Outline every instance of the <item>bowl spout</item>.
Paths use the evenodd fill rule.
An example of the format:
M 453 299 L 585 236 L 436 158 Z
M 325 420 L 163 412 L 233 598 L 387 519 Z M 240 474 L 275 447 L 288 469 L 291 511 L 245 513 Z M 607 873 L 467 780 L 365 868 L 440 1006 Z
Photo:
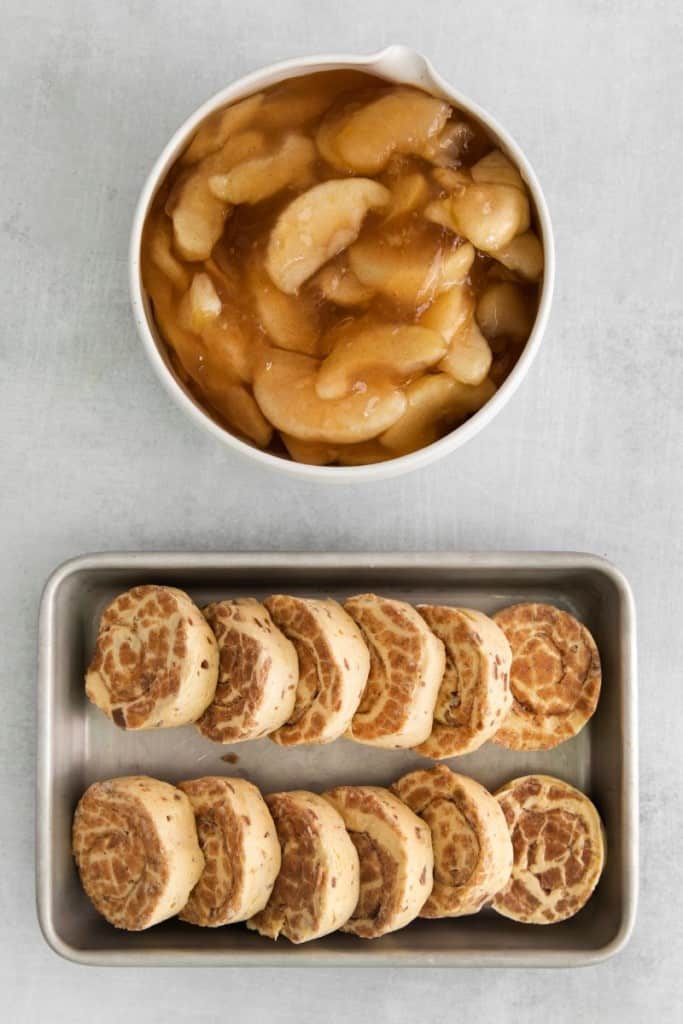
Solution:
M 373 71 L 383 77 L 420 87 L 427 90 L 434 84 L 435 76 L 434 71 L 430 63 L 423 55 L 412 49 L 403 45 L 396 44 L 390 46 L 376 55 L 371 62 Z

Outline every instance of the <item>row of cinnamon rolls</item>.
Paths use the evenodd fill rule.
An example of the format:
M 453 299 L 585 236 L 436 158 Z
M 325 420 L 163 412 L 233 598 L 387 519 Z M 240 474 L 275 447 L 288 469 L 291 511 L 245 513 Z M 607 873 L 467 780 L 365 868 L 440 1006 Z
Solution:
M 274 940 L 281 935 L 298 944 L 340 929 L 367 940 L 398 930 L 417 918 L 459 917 L 479 912 L 487 903 L 504 916 L 526 923 L 549 924 L 568 919 L 585 905 L 597 883 L 605 860 L 602 829 L 597 810 L 586 796 L 559 779 L 536 775 L 513 780 L 493 795 L 474 780 L 440 765 L 403 776 L 389 789 L 377 786 L 339 786 L 321 795 L 301 790 L 262 795 L 253 784 L 241 778 L 205 777 L 173 785 L 144 776 L 123 777 L 93 784 L 78 803 L 73 824 L 73 848 L 83 887 L 98 911 L 115 927 L 140 931 L 175 915 L 194 925 L 214 927 L 246 921 L 248 928 Z
M 412 748 L 433 760 L 469 753 L 491 739 L 511 749 L 546 750 L 578 733 L 595 711 L 601 683 L 600 657 L 590 632 L 569 613 L 546 604 L 517 604 L 490 617 L 476 610 L 438 605 L 416 605 L 369 593 L 349 598 L 342 607 L 336 600 L 277 595 L 260 602 L 251 598 L 220 600 L 200 610 L 188 595 L 174 587 L 139 586 L 117 597 L 103 612 L 94 654 L 86 676 L 86 693 L 117 725 L 129 729 L 161 728 L 194 722 L 201 733 L 215 742 L 231 744 L 268 736 L 282 746 L 329 743 L 341 736 L 384 748 Z

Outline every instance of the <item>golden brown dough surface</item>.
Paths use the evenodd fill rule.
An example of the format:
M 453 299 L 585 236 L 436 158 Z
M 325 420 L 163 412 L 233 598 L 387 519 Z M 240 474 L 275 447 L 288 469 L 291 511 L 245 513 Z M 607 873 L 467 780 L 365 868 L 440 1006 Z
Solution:
M 194 817 L 190 803 L 185 794 L 169 784 L 144 776 L 129 776 L 92 784 L 79 801 L 74 817 L 72 835 L 73 851 L 83 887 L 97 911 L 116 927 L 136 931 L 145 929 L 178 913 L 185 904 L 204 867 L 204 859 L 198 843 Z
M 281 862 L 280 848 L 274 823 L 264 800 L 256 786 L 244 779 L 213 776 L 181 782 L 178 787 L 189 799 L 195 816 L 198 838 L 205 862 L 205 868 L 180 915 L 181 919 L 195 925 L 214 927 L 245 920 L 262 909 L 269 899 Z
M 280 933 L 294 943 L 307 942 L 340 928 L 349 918 L 358 902 L 359 890 L 359 873 L 358 856 L 339 814 L 323 797 L 304 791 L 292 791 L 268 795 L 266 800 L 276 825 L 282 852 L 281 868 L 268 904 L 247 923 L 249 928 L 268 938 L 277 939 Z
M 218 669 L 218 657 L 216 640 L 203 615 L 186 593 L 176 588 L 151 585 L 134 587 L 112 601 L 102 614 L 94 654 L 86 675 L 86 695 L 121 728 L 133 730 L 179 726 L 195 721 L 210 703 L 215 692 Z
M 493 619 L 506 635 L 512 650 L 510 680 L 513 699 L 512 708 L 494 737 L 494 741 L 515 750 L 539 750 L 550 749 L 577 734 L 586 724 L 596 709 L 601 686 L 601 667 L 599 654 L 593 638 L 587 628 L 567 612 L 546 604 L 531 603 L 512 606 L 497 613 Z
M 604 865 L 605 853 L 602 825 L 597 810 L 587 796 L 561 780 L 543 775 L 530 775 L 510 781 L 495 794 L 502 807 L 512 839 L 514 861 L 510 880 L 492 902 L 497 913 L 521 922 L 535 924 L 552 924 L 572 917 L 586 904 L 599 880 Z
M 420 916 L 430 918 L 462 916 L 477 913 L 507 882 L 511 873 L 513 852 L 505 818 L 495 798 L 475 780 L 453 772 L 442 763 L 431 769 L 413 771 L 394 783 L 393 790 L 430 828 L 434 851 L 434 886 L 430 896 L 422 908 Z
M 418 753 L 434 759 L 463 755 L 477 749 L 497 731 L 512 705 L 509 678 L 511 655 L 509 643 L 500 628 L 487 616 L 476 610 L 443 606 L 421 605 L 416 608 L 429 627 L 444 644 L 446 656 L 445 669 L 434 711 L 434 722 L 430 736 L 416 748 Z

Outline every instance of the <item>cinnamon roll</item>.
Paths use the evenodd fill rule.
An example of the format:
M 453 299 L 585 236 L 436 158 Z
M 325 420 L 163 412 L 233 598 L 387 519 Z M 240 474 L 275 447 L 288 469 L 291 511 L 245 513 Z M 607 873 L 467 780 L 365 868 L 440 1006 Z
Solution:
M 209 705 L 215 693 L 218 670 L 218 656 L 216 640 L 203 615 L 186 593 L 172 587 L 148 585 L 136 587 L 117 597 L 102 613 L 94 655 L 87 671 L 85 685 L 87 696 L 121 728 L 135 730 L 180 726 L 195 721 Z
M 604 866 L 605 850 L 601 820 L 595 807 L 586 795 L 561 780 L 543 775 L 530 775 L 509 781 L 495 795 L 504 813 L 512 841 L 514 859 L 511 877 L 494 899 L 493 906 L 498 913 L 521 922 L 533 924 L 551 924 L 571 918 L 587 903 L 597 884 Z
M 415 771 L 398 780 L 391 788 L 430 828 L 434 852 L 434 887 L 419 915 L 427 918 L 456 917 L 477 913 L 508 881 L 512 867 L 513 851 L 505 818 L 495 798 L 475 780 L 453 772 L 444 765 L 440 764 L 432 769 Z
M 370 652 L 370 671 L 367 684 L 358 708 L 352 720 L 349 734 L 351 739 L 381 747 L 398 748 L 411 747 L 426 740 L 432 729 L 434 707 L 444 671 L 444 647 L 414 608 L 404 602 L 369 594 L 363 594 L 348 599 L 343 606 L 359 627 Z
M 339 737 L 348 729 L 366 683 L 369 666 L 369 656 L 359 631 L 353 621 L 336 601 L 303 598 L 278 595 L 264 601 L 275 623 L 296 648 L 299 664 L 299 678 L 293 710 L 287 722 L 271 735 L 271 739 L 284 746 L 311 743 L 328 743 Z
M 179 914 L 181 919 L 196 925 L 214 927 L 245 920 L 262 909 L 267 903 L 280 867 L 281 855 L 275 826 L 267 806 L 257 787 L 242 778 L 204 777 L 180 783 L 178 787 L 189 799 L 195 817 L 199 843 L 204 857 L 205 867 L 186 904 Z
M 325 793 L 325 797 L 340 813 L 359 856 L 360 870 L 360 890 L 358 902 L 348 922 L 340 929 L 363 938 L 375 938 L 400 929 L 417 917 L 432 889 L 433 871 L 432 842 L 429 829 L 403 802 L 385 788 L 373 786 L 339 786 Z
M 213 700 L 196 724 L 202 734 L 213 741 L 226 744 L 259 738 L 281 727 L 293 713 L 299 671 L 296 652 L 292 644 L 274 624 L 267 609 L 253 598 L 217 601 L 202 610 L 217 639 L 219 654 L 218 684 Z
M 294 943 L 302 943 L 322 936 L 341 927 L 349 919 L 358 901 L 359 891 L 359 870 L 358 855 L 338 812 L 323 797 L 304 791 L 293 791 L 268 795 L 266 800 L 275 823 L 282 851 L 281 868 L 267 906 L 247 922 L 247 927 L 275 940 L 281 934 Z
M 511 653 L 509 644 L 502 630 L 487 616 L 476 610 L 441 606 L 419 605 L 417 610 L 435 635 L 443 642 L 446 654 L 446 664 L 434 711 L 434 720 L 430 736 L 415 748 L 418 753 L 436 760 L 465 754 L 477 749 L 497 731 L 512 705 L 509 681 Z
M 548 750 L 575 735 L 583 728 L 595 711 L 601 687 L 601 668 L 598 650 L 588 629 L 567 612 L 546 604 L 530 603 L 508 607 L 495 615 L 493 619 L 506 635 L 512 650 L 510 678 L 513 701 L 511 709 L 493 738 L 494 742 L 515 750 Z
M 143 930 L 179 913 L 186 903 L 204 868 L 204 858 L 199 847 L 192 808 L 186 795 L 171 785 L 145 776 L 120 777 L 91 785 L 78 803 L 74 817 L 72 835 L 73 851 L 83 887 L 97 911 L 116 927 L 129 930 Z

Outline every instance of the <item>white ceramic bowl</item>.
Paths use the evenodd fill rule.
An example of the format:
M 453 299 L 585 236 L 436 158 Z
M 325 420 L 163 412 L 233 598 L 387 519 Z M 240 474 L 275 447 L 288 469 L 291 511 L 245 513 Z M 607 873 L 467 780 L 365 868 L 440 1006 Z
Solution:
M 157 160 L 143 187 L 134 216 L 129 258 L 130 288 L 134 318 L 145 349 L 160 379 L 175 401 L 198 423 L 226 446 L 268 469 L 311 480 L 334 482 L 356 482 L 388 478 L 422 467 L 455 450 L 479 432 L 507 403 L 528 371 L 539 347 L 549 315 L 554 281 L 554 249 L 551 223 L 545 200 L 535 173 L 518 145 L 492 117 L 446 82 L 423 56 L 405 46 L 393 45 L 377 54 L 369 56 L 326 55 L 288 60 L 251 73 L 223 89 L 207 101 L 178 128 Z M 217 109 L 285 79 L 313 72 L 341 68 L 357 68 L 394 82 L 412 84 L 444 99 L 478 119 L 519 168 L 535 205 L 545 254 L 545 268 L 536 320 L 532 332 L 516 365 L 493 397 L 471 418 L 436 442 L 411 454 L 387 462 L 357 467 L 322 467 L 305 465 L 267 453 L 242 441 L 215 422 L 173 373 L 162 341 L 158 334 L 141 281 L 140 250 L 143 226 L 155 193 L 200 122 Z

